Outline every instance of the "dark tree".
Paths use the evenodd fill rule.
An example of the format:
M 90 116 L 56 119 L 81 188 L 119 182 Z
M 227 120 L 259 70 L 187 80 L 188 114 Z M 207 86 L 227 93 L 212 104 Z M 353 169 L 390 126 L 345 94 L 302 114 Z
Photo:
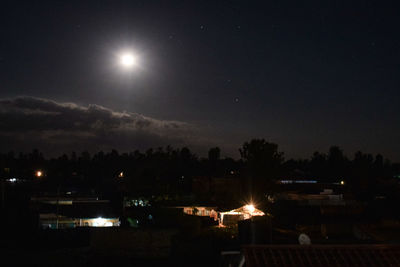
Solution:
M 215 148 L 211 148 L 208 152 L 208 160 L 212 162 L 216 162 L 216 161 L 220 160 L 220 148 L 218 147 L 213 147 Z
M 270 143 L 262 139 L 254 139 L 249 142 L 245 142 L 239 151 L 242 159 L 246 165 L 248 180 L 246 185 L 250 191 L 255 193 L 264 194 L 266 189 L 268 191 L 268 186 L 272 186 L 273 180 L 278 178 L 281 165 L 284 159 L 282 154 L 284 153 L 278 152 L 278 144 Z
M 344 155 L 342 150 L 337 146 L 332 146 L 329 150 L 328 156 L 327 161 L 328 159 L 328 164 L 327 171 L 329 172 L 327 176 L 327 179 L 332 182 L 336 182 L 347 178 L 345 177 L 348 172 L 348 167 L 349 163 L 347 158 Z

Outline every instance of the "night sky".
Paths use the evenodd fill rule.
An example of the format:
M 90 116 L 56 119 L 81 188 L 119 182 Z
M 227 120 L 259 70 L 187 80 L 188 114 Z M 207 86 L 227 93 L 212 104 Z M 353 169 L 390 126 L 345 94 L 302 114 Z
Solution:
M 211 146 L 220 146 L 224 155 L 239 158 L 238 147 L 252 138 L 264 138 L 268 141 L 277 143 L 287 158 L 309 158 L 314 151 L 327 152 L 331 145 L 339 145 L 350 158 L 358 150 L 370 153 L 380 153 L 395 161 L 400 161 L 400 74 L 400 8 L 384 1 L 310 1 L 265 1 L 261 2 L 239 1 L 111 1 L 107 4 L 72 1 L 15 1 L 2 5 L 0 11 L 0 150 L 29 151 L 36 147 L 49 155 L 56 155 L 73 150 L 107 150 L 114 148 L 123 151 L 168 145 L 189 147 L 202 156 Z M 137 58 L 138 64 L 130 69 L 124 69 L 119 63 L 119 55 L 125 51 L 131 51 Z

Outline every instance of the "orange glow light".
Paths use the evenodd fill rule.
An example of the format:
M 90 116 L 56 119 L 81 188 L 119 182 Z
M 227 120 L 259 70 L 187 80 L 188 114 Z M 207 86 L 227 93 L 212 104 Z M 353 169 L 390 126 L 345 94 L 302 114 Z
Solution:
M 255 210 L 255 208 L 253 204 L 249 204 L 245 206 L 245 208 L 251 215 Z

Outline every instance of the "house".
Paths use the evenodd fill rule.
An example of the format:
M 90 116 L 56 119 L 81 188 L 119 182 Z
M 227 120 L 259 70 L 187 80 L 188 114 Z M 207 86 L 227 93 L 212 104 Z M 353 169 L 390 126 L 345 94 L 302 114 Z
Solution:
M 266 214 L 260 210 L 255 208 L 254 205 L 251 204 L 240 207 L 240 208 L 228 211 L 219 213 L 220 217 L 220 226 L 224 226 L 235 225 L 238 221 L 243 220 L 249 219 L 254 216 L 263 216 Z
M 182 208 L 184 213 L 189 215 L 206 216 L 213 218 L 216 222 L 218 219 L 218 212 L 215 210 L 217 209 L 216 207 L 198 206 L 187 206 L 185 207 L 179 207 L 177 208 Z
M 120 221 L 118 216 L 112 211 L 109 200 L 100 200 L 97 198 L 76 198 L 54 197 L 33 197 L 31 200 L 31 206 L 39 216 L 39 225 L 43 228 L 57 229 L 81 227 L 116 227 L 120 226 Z
M 81 217 L 79 218 L 75 216 L 69 217 L 52 213 L 45 213 L 39 215 L 39 219 L 40 225 L 43 229 L 60 229 L 82 227 L 108 227 L 119 226 L 120 224 L 119 218 L 115 218 L 113 217 L 109 218 L 95 217 L 96 218 L 88 217 Z

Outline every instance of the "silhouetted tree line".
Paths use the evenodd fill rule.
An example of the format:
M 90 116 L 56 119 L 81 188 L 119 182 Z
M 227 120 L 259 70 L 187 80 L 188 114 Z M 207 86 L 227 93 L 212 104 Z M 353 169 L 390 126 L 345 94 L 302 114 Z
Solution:
M 144 195 L 175 194 L 186 194 L 191 192 L 191 185 L 193 177 L 201 177 L 206 180 L 212 177 L 230 177 L 234 179 L 240 179 L 245 189 L 253 193 L 264 194 L 268 191 L 275 190 L 275 180 L 280 179 L 313 179 L 322 182 L 334 182 L 345 181 L 349 189 L 359 197 L 366 198 L 382 193 L 395 195 L 398 185 L 395 176 L 400 174 L 400 165 L 392 163 L 381 155 L 374 155 L 357 152 L 352 159 L 347 158 L 339 147 L 333 145 L 327 153 L 315 152 L 310 159 L 293 159 L 285 160 L 283 152 L 279 152 L 277 144 L 270 143 L 263 139 L 254 139 L 244 143 L 239 150 L 241 158 L 237 160 L 230 158 L 221 158 L 221 152 L 218 147 L 210 148 L 207 158 L 200 158 L 186 147 L 181 148 L 161 147 L 142 152 L 137 150 L 129 153 L 120 153 L 115 150 L 108 152 L 101 151 L 94 154 L 88 152 L 65 154 L 57 158 L 46 159 L 38 149 L 26 154 L 22 153 L 16 154 L 12 152 L 0 155 L 1 178 L 8 178 L 13 177 L 41 181 L 41 190 L 52 189 L 70 191 L 76 188 L 87 192 L 94 191 L 107 194 L 117 189 L 121 192 Z M 35 177 L 36 170 L 40 170 L 44 173 L 42 177 Z

